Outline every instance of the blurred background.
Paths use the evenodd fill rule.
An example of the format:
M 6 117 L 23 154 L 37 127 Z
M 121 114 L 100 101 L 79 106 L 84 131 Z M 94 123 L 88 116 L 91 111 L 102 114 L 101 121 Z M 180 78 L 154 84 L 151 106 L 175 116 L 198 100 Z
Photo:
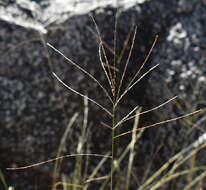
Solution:
M 53 178 L 54 162 L 23 170 L 9 171 L 6 167 L 19 167 L 55 158 L 59 149 L 61 140 L 70 121 L 74 114 L 78 113 L 61 150 L 61 155 L 77 153 L 77 149 L 84 124 L 86 106 L 83 98 L 66 89 L 53 77 L 52 72 L 56 73 L 64 82 L 76 90 L 94 99 L 110 110 L 112 108 L 101 88 L 85 74 L 72 65 L 62 56 L 46 45 L 47 42 L 90 73 L 109 91 L 109 85 L 100 64 L 99 55 L 99 40 L 95 26 L 90 15 L 94 17 L 99 28 L 105 47 L 109 62 L 113 62 L 114 52 L 114 32 L 116 35 L 116 61 L 123 54 L 116 72 L 122 74 L 131 46 L 135 25 L 137 29 L 135 42 L 123 85 L 123 90 L 143 63 L 154 41 L 156 35 L 158 35 L 158 40 L 150 57 L 141 71 L 141 75 L 157 64 L 161 64 L 136 85 L 119 104 L 118 113 L 118 119 L 122 118 L 137 105 L 141 106 L 143 111 L 154 108 L 178 94 L 178 99 L 152 112 L 140 116 L 139 128 L 145 126 L 172 118 L 204 108 L 206 103 L 206 0 L 174 0 L 170 1 L 160 0 L 119 0 L 114 1 L 110 0 L 11 0 L 0 0 L 0 160 L 1 175 L 0 189 L 4 189 L 8 186 L 13 186 L 17 190 L 28 189 L 51 189 Z M 131 189 L 135 189 L 175 154 L 196 140 L 205 132 L 206 118 L 204 112 L 179 121 L 166 123 L 160 127 L 156 127 L 145 130 L 135 146 L 135 152 L 133 178 L 131 182 Z M 106 113 L 89 101 L 87 123 L 82 152 L 105 154 L 111 149 L 111 132 L 101 124 L 110 122 Z M 58 169 L 58 181 L 64 176 L 72 178 L 76 159 L 64 159 Z M 189 174 L 166 184 L 162 189 L 181 189 L 195 178 Z M 130 141 L 131 135 L 119 138 L 117 156 L 124 150 Z M 121 133 L 132 129 L 134 120 L 130 120 L 120 127 L 118 132 Z M 194 164 L 205 165 L 205 154 L 204 150 L 197 155 Z M 101 159 L 90 158 L 88 173 L 92 172 Z M 129 157 L 125 157 L 121 167 L 123 177 Z M 100 170 L 99 176 L 108 172 L 109 161 Z M 197 184 L 196 190 L 206 186 L 204 180 Z M 191 161 L 180 167 L 186 169 L 191 168 Z M 88 188 L 93 189 L 98 187 L 98 183 Z M 117 25 L 115 33 L 115 19 Z M 128 43 L 124 42 L 129 37 Z

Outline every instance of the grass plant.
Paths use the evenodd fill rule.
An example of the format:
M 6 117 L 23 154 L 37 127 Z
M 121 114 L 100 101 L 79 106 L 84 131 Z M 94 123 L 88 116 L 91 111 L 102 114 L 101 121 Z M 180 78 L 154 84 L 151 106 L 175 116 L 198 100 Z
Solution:
M 136 73 L 122 94 L 120 94 L 121 89 L 128 65 L 132 52 L 135 41 L 136 33 L 136 27 L 135 29 L 128 57 L 122 74 L 120 78 L 121 78 L 119 84 L 117 84 L 117 77 L 116 79 L 117 74 L 115 69 L 113 69 L 113 73 L 111 70 L 110 64 L 108 60 L 101 36 L 97 25 L 93 17 L 91 17 L 96 27 L 97 34 L 99 38 L 99 56 L 101 65 L 110 86 L 110 92 L 106 92 L 108 91 L 101 85 L 99 81 L 92 76 L 86 71 L 77 64 L 68 58 L 61 52 L 48 43 L 48 45 L 58 53 L 67 59 L 71 64 L 75 66 L 86 74 L 98 84 L 103 90 L 111 103 L 112 111 L 109 111 L 108 109 L 101 105 L 93 99 L 90 98 L 75 90 L 66 84 L 53 72 L 53 74 L 58 81 L 64 86 L 71 91 L 85 98 L 94 103 L 98 106 L 104 111 L 111 117 L 111 125 L 106 124 L 111 130 L 111 154 L 112 162 L 111 160 L 110 181 L 110 189 L 113 190 L 113 173 L 115 169 L 115 164 L 116 160 L 115 155 L 115 138 L 120 137 L 116 135 L 115 130 L 121 125 L 125 122 L 136 117 L 140 115 L 157 109 L 165 104 L 166 102 L 162 105 L 135 115 L 131 116 L 140 106 L 135 106 L 128 114 L 119 121 L 117 121 L 117 113 L 116 113 L 118 105 L 121 100 L 128 92 L 131 89 L 145 76 L 151 72 L 154 68 L 158 66 L 153 67 L 138 79 L 137 78 L 145 64 L 152 51 L 157 40 L 157 36 L 149 53 L 144 62 L 140 68 Z M 126 188 L 129 189 L 129 182 L 133 157 L 133 151 L 131 151 L 129 164 L 128 169 Z M 133 132 L 133 146 L 130 146 L 134 148 L 135 132 Z M 116 68 L 115 62 L 114 63 L 112 68 Z M 115 61 L 116 53 L 114 52 L 114 60 Z M 104 60 L 103 62 L 102 54 L 103 54 Z M 169 101 L 173 101 L 173 98 L 170 100 Z M 114 46 L 114 50 L 116 49 Z M 136 131 L 136 129 L 133 130 Z
M 136 27 L 135 29 L 128 57 L 126 62 L 124 68 L 123 72 L 120 78 L 119 85 L 118 83 L 116 70 L 116 51 L 115 53 L 116 45 L 116 34 L 114 37 L 114 52 L 113 73 L 111 69 L 111 65 L 108 60 L 101 36 L 97 25 L 93 17 L 91 17 L 96 27 L 97 35 L 99 39 L 99 56 L 101 65 L 110 86 L 110 93 L 101 85 L 99 81 L 92 76 L 78 65 L 71 60 L 67 58 L 64 54 L 49 44 L 48 45 L 58 53 L 65 57 L 71 64 L 75 66 L 86 74 L 98 84 L 103 90 L 105 94 L 111 102 L 112 106 L 112 111 L 108 110 L 108 109 L 101 105 L 93 99 L 90 98 L 73 89 L 62 81 L 54 72 L 53 74 L 58 81 L 64 86 L 71 91 L 85 98 L 94 103 L 98 106 L 110 116 L 111 116 L 111 125 L 105 124 L 107 127 L 111 129 L 111 161 L 110 178 L 108 178 L 100 189 L 105 189 L 108 180 L 110 184 L 110 190 L 114 189 L 113 188 L 113 177 L 114 171 L 118 168 L 119 162 L 117 162 L 115 155 L 115 139 L 132 132 L 132 140 L 130 146 L 130 153 L 127 174 L 125 189 L 129 190 L 131 171 L 134 155 L 134 146 L 136 139 L 136 132 L 140 129 L 137 129 L 137 124 L 134 125 L 135 128 L 131 131 L 122 134 L 116 135 L 115 130 L 125 122 L 134 118 L 140 117 L 138 115 L 144 114 L 157 109 L 168 103 L 176 98 L 176 96 L 172 98 L 164 103 L 156 107 L 146 111 L 132 115 L 140 107 L 135 106 L 128 114 L 119 121 L 117 121 L 117 113 L 116 113 L 118 105 L 121 100 L 128 92 L 131 89 L 143 78 L 155 68 L 159 65 L 157 65 L 148 70 L 147 72 L 137 79 L 137 77 L 142 69 L 146 63 L 152 51 L 157 40 L 157 35 L 154 42 L 144 62 L 140 68 L 136 73 L 125 89 L 122 94 L 120 93 L 123 82 L 128 65 L 132 52 L 135 40 L 136 32 Z M 195 114 L 193 113 L 165 121 L 160 122 L 149 126 L 143 127 L 142 130 L 147 128 L 152 127 L 179 119 Z M 144 188 L 145 184 L 147 186 L 148 181 L 139 188 Z M 159 182 L 154 188 L 161 186 Z M 169 178 L 172 179 L 176 176 L 177 178 L 177 174 Z M 115 25 L 115 33 L 116 31 L 116 22 Z M 165 182 L 170 180 L 166 179 Z M 119 63 L 122 61 L 119 59 Z M 154 176 L 149 179 L 153 179 Z
M 125 45 L 119 56 L 116 52 L 116 46 L 117 20 L 116 18 L 115 25 L 113 55 L 113 64 L 110 63 L 107 56 L 105 48 L 106 47 L 105 43 L 102 39 L 99 29 L 94 18 L 92 17 L 96 30 L 96 35 L 99 41 L 99 57 L 101 66 L 106 79 L 110 87 L 109 91 L 93 76 L 83 68 L 65 55 L 49 43 L 46 44 L 59 54 L 63 56 L 69 63 L 85 74 L 100 87 L 111 104 L 109 109 L 102 105 L 92 98 L 74 89 L 61 80 L 59 76 L 51 68 L 53 75 L 57 81 L 70 91 L 84 98 L 84 118 L 81 137 L 79 137 L 77 149 L 76 153 L 62 156 L 62 150 L 66 143 L 66 139 L 72 125 L 78 116 L 77 112 L 74 114 L 69 123 L 62 138 L 58 149 L 56 158 L 39 163 L 17 168 L 7 168 L 11 170 L 25 169 L 55 161 L 52 190 L 58 189 L 59 186 L 63 186 L 64 190 L 88 189 L 91 183 L 102 180 L 102 183 L 99 189 L 101 190 L 110 189 L 110 190 L 121 189 L 127 190 L 131 189 L 131 178 L 134 178 L 132 171 L 135 152 L 134 148 L 137 141 L 139 140 L 146 129 L 159 126 L 163 124 L 178 120 L 183 118 L 187 118 L 195 114 L 205 111 L 205 109 L 200 109 L 191 113 L 182 115 L 178 117 L 173 118 L 142 127 L 139 126 L 139 119 L 141 115 L 154 111 L 177 98 L 177 96 L 175 96 L 155 107 L 148 110 L 142 111 L 142 108 L 137 105 L 132 108 L 123 118 L 118 119 L 118 106 L 127 93 L 132 89 L 147 75 L 159 65 L 153 66 L 143 74 L 139 75 L 147 62 L 157 41 L 158 36 L 156 36 L 153 44 L 140 68 L 136 72 L 124 89 L 123 90 L 123 85 L 135 42 L 137 28 L 131 26 L 131 30 L 125 41 Z M 185 188 L 185 190 L 190 189 L 199 182 L 206 176 L 206 166 L 193 167 L 189 169 L 181 170 L 181 166 L 190 159 L 195 154 L 206 146 L 206 135 L 204 134 L 196 141 L 189 146 L 183 149 L 178 153 L 169 159 L 159 170 L 149 177 L 150 164 L 146 170 L 144 181 L 139 182 L 136 189 L 140 190 L 144 190 L 148 189 L 153 190 L 163 188 L 165 184 L 181 176 L 198 171 L 204 171 L 194 179 Z M 83 153 L 83 147 L 85 143 L 86 135 L 86 130 L 88 119 L 88 100 L 96 105 L 110 117 L 110 123 L 104 123 L 102 124 L 111 130 L 111 149 L 104 155 L 89 153 Z M 72 179 L 64 175 L 62 177 L 62 181 L 58 181 L 58 174 L 60 166 L 60 161 L 65 158 L 69 158 L 72 157 L 76 157 L 75 165 Z M 128 135 L 128 133 L 132 135 L 130 142 L 117 158 L 115 141 L 123 136 Z M 90 175 L 87 175 L 88 169 L 89 157 L 100 157 L 101 159 L 98 164 Z M 119 66 L 122 64 L 122 58 L 132 33 L 133 35 L 129 52 L 122 72 L 116 72 L 120 70 Z M 116 131 L 129 120 L 134 120 L 133 129 L 129 131 L 120 134 Z M 110 160 L 110 172 L 101 177 L 97 175 L 99 171 L 108 159 Z M 129 156 L 125 179 L 123 177 L 120 165 L 127 156 Z M 84 170 L 82 161 L 85 157 L 87 161 Z M 84 175 L 80 174 L 84 171 Z

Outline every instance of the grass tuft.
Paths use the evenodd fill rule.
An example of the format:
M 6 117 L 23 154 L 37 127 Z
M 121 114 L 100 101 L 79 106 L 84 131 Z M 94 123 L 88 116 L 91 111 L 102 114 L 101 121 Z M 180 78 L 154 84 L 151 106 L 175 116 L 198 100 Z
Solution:
M 6 168 L 9 170 L 21 170 L 46 164 L 51 162 L 55 162 L 53 174 L 53 179 L 52 190 L 56 190 L 60 185 L 65 190 L 72 190 L 81 189 L 85 190 L 89 189 L 90 185 L 95 182 L 101 182 L 100 190 L 108 189 L 113 190 L 123 188 L 125 190 L 131 189 L 131 181 L 134 176 L 132 171 L 135 155 L 135 145 L 141 137 L 145 130 L 150 128 L 155 127 L 174 121 L 193 116 L 193 115 L 205 112 L 206 108 L 200 109 L 196 111 L 173 118 L 142 127 L 139 126 L 139 122 L 140 116 L 156 110 L 175 100 L 178 96 L 175 96 L 155 107 L 148 110 L 142 111 L 142 108 L 137 105 L 132 109 L 123 117 L 119 119 L 118 114 L 119 103 L 131 89 L 135 87 L 141 80 L 159 66 L 159 64 L 152 67 L 143 74 L 139 76 L 146 63 L 151 55 L 159 36 L 156 35 L 153 43 L 147 55 L 140 68 L 135 73 L 123 90 L 123 85 L 133 51 L 138 27 L 132 26 L 125 40 L 123 48 L 118 56 L 116 50 L 117 32 L 117 25 L 118 11 L 115 17 L 114 42 L 113 48 L 109 47 L 102 39 L 98 26 L 94 18 L 91 16 L 93 22 L 97 32 L 91 31 L 98 38 L 99 44 L 99 54 L 100 64 L 106 79 L 110 87 L 109 91 L 92 75 L 86 70 L 73 61 L 49 43 L 46 44 L 57 53 L 64 57 L 69 63 L 95 82 L 100 87 L 110 103 L 109 108 L 107 108 L 88 96 L 72 88 L 60 79 L 54 71 L 49 58 L 48 62 L 53 75 L 58 82 L 67 89 L 79 96 L 84 98 L 84 117 L 82 131 L 81 135 L 78 140 L 77 150 L 75 154 L 61 155 L 66 142 L 67 137 L 73 124 L 78 117 L 78 113 L 75 113 L 67 126 L 58 148 L 56 157 L 42 162 L 14 168 Z M 151 167 L 152 159 L 145 171 L 142 182 L 137 182 L 137 190 L 144 190 L 148 189 L 153 190 L 163 188 L 165 184 L 181 176 L 205 170 L 206 166 L 196 166 L 194 161 L 191 168 L 182 170 L 180 168 L 199 151 L 206 147 L 206 132 L 200 138 L 170 158 L 160 169 L 149 177 L 149 171 Z M 110 129 L 111 135 L 111 149 L 106 154 L 84 153 L 84 149 L 88 142 L 86 143 L 88 119 L 88 101 L 96 105 L 110 117 L 110 123 L 100 122 L 103 126 Z M 61 181 L 59 181 L 59 175 L 61 160 L 67 158 L 71 158 L 75 158 L 75 164 L 72 178 L 62 174 Z M 116 142 L 119 138 L 131 133 L 131 139 L 127 146 L 117 154 L 117 149 Z M 206 172 L 203 172 L 189 182 L 184 189 L 186 190 L 190 189 L 199 182 L 206 176 Z M 133 129 L 123 133 L 119 133 L 117 129 L 128 121 L 134 119 Z M 123 73 L 119 72 L 122 59 L 132 35 L 131 44 L 127 58 L 123 68 Z M 89 157 L 101 158 L 97 165 L 89 175 Z M 110 162 L 110 172 L 103 175 L 100 171 L 108 159 Z M 109 63 L 105 48 L 109 49 L 113 54 L 113 63 Z M 126 158 L 128 159 L 126 172 L 122 171 L 121 164 Z M 8 188 L 5 182 L 3 175 L 0 170 L 0 178 L 4 185 L 5 189 Z M 45 40 L 41 37 L 44 47 L 46 48 Z M 85 157 L 87 162 L 82 162 Z M 195 125 L 199 125 L 200 121 Z

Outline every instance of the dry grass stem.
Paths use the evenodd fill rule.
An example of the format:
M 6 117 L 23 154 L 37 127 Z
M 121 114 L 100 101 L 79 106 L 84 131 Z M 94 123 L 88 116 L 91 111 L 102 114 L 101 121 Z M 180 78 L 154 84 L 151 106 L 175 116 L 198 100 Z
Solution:
M 178 97 L 176 96 L 153 108 L 142 112 L 142 107 L 136 106 L 124 116 L 119 119 L 118 111 L 119 103 L 131 89 L 152 71 L 160 65 L 158 64 L 152 67 L 144 73 L 142 71 L 150 56 L 157 42 L 158 35 L 156 35 L 149 52 L 146 54 L 142 64 L 133 74 L 131 78 L 123 89 L 124 82 L 133 52 L 137 31 L 137 27 L 133 24 L 124 42 L 120 55 L 117 51 L 117 25 L 118 9 L 115 16 L 114 38 L 113 49 L 107 44 L 102 39 L 99 28 L 93 16 L 91 17 L 94 24 L 95 32 L 89 27 L 90 31 L 98 38 L 99 46 L 98 55 L 99 53 L 99 60 L 110 89 L 105 88 L 97 79 L 81 66 L 66 56 L 60 51 L 50 44 L 45 42 L 42 33 L 40 38 L 28 40 L 18 44 L 8 51 L 4 56 L 8 54 L 12 50 L 19 46 L 32 41 L 42 41 L 47 55 L 48 63 L 53 75 L 61 85 L 70 91 L 84 98 L 84 115 L 82 132 L 78 139 L 76 154 L 69 154 L 61 156 L 62 152 L 64 146 L 71 127 L 79 113 L 75 113 L 68 124 L 57 151 L 56 157 L 45 161 L 20 167 L 6 168 L 8 170 L 22 170 L 50 163 L 55 161 L 53 176 L 52 190 L 56 190 L 60 186 L 65 190 L 71 189 L 75 190 L 79 188 L 85 190 L 89 189 L 91 183 L 97 181 L 104 180 L 101 185 L 100 190 L 104 190 L 109 187 L 110 190 L 117 189 L 123 184 L 125 190 L 131 189 L 132 170 L 135 154 L 135 144 L 140 138 L 145 130 L 154 127 L 175 121 L 205 112 L 206 108 L 200 109 L 196 111 L 173 118 L 162 121 L 141 127 L 139 127 L 139 120 L 141 115 L 154 111 L 164 106 Z M 156 190 L 164 185 L 174 179 L 190 173 L 197 172 L 198 176 L 194 179 L 193 178 L 196 174 L 190 178 L 189 183 L 183 190 L 191 189 L 193 186 L 206 177 L 206 171 L 200 174 L 198 172 L 206 169 L 206 166 L 195 167 L 195 163 L 188 169 L 180 171 L 177 170 L 201 149 L 206 147 L 206 132 L 194 142 L 173 156 L 158 170 L 150 177 L 148 177 L 150 172 L 151 166 L 154 158 L 151 158 L 148 164 L 149 165 L 142 179 L 142 185 L 139 185 L 138 190 L 146 190 L 144 189 Z M 102 105 L 92 98 L 90 98 L 71 87 L 61 80 L 53 70 L 47 47 L 47 45 L 60 55 L 73 66 L 93 80 L 103 91 L 105 96 L 110 100 L 110 109 Z M 101 123 L 104 127 L 111 129 L 111 151 L 104 154 L 83 153 L 86 141 L 85 140 L 88 130 L 86 130 L 88 123 L 88 101 L 90 101 L 99 107 L 111 117 L 111 124 Z M 62 174 L 62 181 L 57 182 L 60 166 L 60 161 L 66 158 L 75 158 L 75 163 L 72 178 Z M 116 139 L 131 133 L 132 137 L 126 148 L 119 150 L 117 147 Z M 133 129 L 129 131 L 116 135 L 121 132 L 115 132 L 116 128 L 132 119 L 134 119 Z M 88 176 L 89 157 L 101 158 L 96 166 Z M 126 177 L 122 183 L 120 164 L 124 158 L 128 159 L 127 164 Z M 110 158 L 110 171 L 104 176 L 99 177 L 100 170 Z M 196 123 L 193 128 L 198 127 L 206 120 L 205 116 Z M 8 188 L 1 170 L 0 171 L 0 179 L 3 183 L 4 187 Z M 110 64 L 107 54 L 110 51 L 113 55 L 113 64 Z M 127 52 L 125 64 L 121 67 L 123 55 Z M 83 157 L 86 157 L 86 163 L 83 163 Z M 187 122 L 192 126 L 192 120 Z M 128 44 L 132 44 L 127 50 Z M 89 144 L 86 151 L 89 150 Z M 139 181 L 137 184 L 141 184 Z M 185 101 L 186 108 L 187 106 Z
M 123 56 L 125 52 L 127 47 L 128 47 L 129 40 L 133 30 L 134 30 L 135 24 L 132 24 L 131 28 L 130 26 L 130 30 L 124 42 L 124 44 L 119 56 L 118 57 L 117 64 L 119 65 L 121 62 Z
M 100 83 L 99 81 L 84 69 L 77 64 L 73 61 L 67 57 L 60 51 L 55 48 L 55 47 L 48 43 L 46 44 L 50 47 L 55 51 L 62 56 L 71 64 L 87 75 L 89 77 L 98 84 L 101 89 L 102 87 L 102 89 L 107 97 L 108 97 L 111 102 L 112 102 L 112 100 L 107 91 Z
M 70 130 L 78 115 L 78 113 L 75 113 L 71 119 L 68 125 L 67 126 L 62 138 L 61 139 L 60 144 L 58 148 L 56 157 L 60 157 L 63 149 L 65 145 L 68 134 Z M 54 165 L 53 176 L 53 182 L 52 187 L 54 187 L 54 185 L 55 185 L 58 174 L 59 164 L 60 166 L 60 160 L 56 160 Z
M 103 158 L 102 159 L 97 166 L 93 171 L 91 175 L 90 175 L 86 181 L 84 181 L 85 187 L 84 185 L 84 190 L 88 190 L 87 189 L 89 185 L 88 183 L 95 180 L 92 179 L 96 179 L 98 178 L 94 178 L 97 174 L 100 169 L 101 169 L 102 165 L 106 162 L 108 158 L 106 157 L 105 157 Z M 104 156 L 109 156 L 110 154 L 110 152 L 109 152 Z
M 206 134 L 201 135 L 196 141 L 187 147 L 182 150 L 178 153 L 172 157 L 156 172 L 142 185 L 141 186 L 138 190 L 143 190 L 150 184 L 158 177 L 159 177 L 161 173 L 167 169 L 173 162 L 175 165 L 171 170 L 162 177 L 162 180 L 165 179 L 171 176 L 175 170 L 174 169 L 174 167 L 175 167 L 175 169 L 180 166 L 183 162 L 182 161 L 183 158 L 184 162 L 192 156 L 198 151 L 203 148 L 206 147 Z M 156 182 L 159 183 L 162 181 L 160 180 Z M 188 154 L 187 157 L 186 154 L 187 154 Z M 186 155 L 186 160 L 185 158 Z M 172 170 L 173 172 L 170 171 Z M 177 164 L 176 162 L 177 160 Z M 181 164 L 180 162 L 181 160 Z M 202 140 L 203 139 L 205 140 Z M 153 185 L 154 187 L 154 184 Z
M 200 181 L 206 177 L 206 171 L 204 172 L 195 178 L 191 183 L 186 186 L 183 190 L 188 190 L 192 188 L 192 186 L 193 186 Z
M 66 158 L 71 158 L 79 156 L 83 156 L 98 157 L 106 157 L 111 159 L 111 156 L 107 156 L 99 154 L 69 154 L 71 155 L 66 155 L 55 158 L 41 162 L 33 164 L 26 166 L 20 167 L 6 168 L 8 170 L 21 170 L 34 167 L 37 166 L 38 166 L 48 163 L 58 160 Z
M 115 128 L 127 121 L 132 119 L 135 118 L 136 118 L 136 116 L 142 115 L 158 109 L 162 107 L 172 101 L 178 97 L 179 96 L 176 96 L 159 105 L 153 108 L 139 113 L 133 116 L 129 117 L 131 115 L 130 113 L 134 111 L 135 108 L 138 108 L 136 107 L 125 117 L 115 125 Z
M 133 110 L 128 113 L 125 117 L 114 126 L 114 130 L 115 129 L 125 121 L 129 116 L 139 108 L 139 106 L 136 106 Z
M 113 47 L 114 51 L 113 62 L 113 67 L 116 68 L 116 52 L 117 38 L 117 22 L 118 10 L 117 10 L 115 15 L 115 19 L 114 34 L 114 43 Z M 116 70 L 113 70 L 114 85 L 115 87 L 116 85 Z
M 100 62 L 104 72 L 109 84 L 111 89 L 112 89 L 112 83 L 110 78 L 109 77 L 107 72 L 105 68 L 104 62 L 103 62 L 101 54 L 102 42 L 100 42 L 99 45 L 99 56 Z M 108 66 L 107 63 L 106 66 Z
M 105 180 L 106 179 L 110 177 L 108 176 L 104 176 L 100 177 L 91 179 L 89 179 L 86 181 L 85 182 L 85 183 L 89 183 L 95 181 Z
M 91 17 L 95 25 L 97 33 L 98 33 L 99 41 L 101 45 L 104 57 L 106 61 L 106 66 L 107 64 L 110 79 L 111 83 L 111 88 L 113 95 L 114 98 L 115 94 L 115 87 L 112 74 L 111 71 L 108 59 L 107 58 L 105 49 L 102 43 L 102 40 L 99 29 L 95 20 L 92 15 Z
M 122 85 L 125 75 L 127 69 L 131 56 L 134 45 L 136 35 L 137 27 L 135 27 L 134 36 L 133 34 L 132 44 L 130 48 L 129 54 L 127 59 L 126 62 L 122 76 L 120 82 L 118 89 L 117 98 L 118 100 L 119 95 Z
M 160 65 L 158 64 L 156 65 L 151 68 L 146 72 L 135 82 L 128 88 L 125 90 L 116 102 L 115 105 L 117 105 L 120 101 L 128 92 L 130 90 L 141 80 L 153 70 Z
M 66 84 L 53 72 L 53 74 L 58 81 L 62 84 L 64 84 L 62 85 L 66 87 L 66 88 L 80 96 L 81 96 L 87 99 L 95 104 L 101 108 L 112 117 L 112 113 L 110 112 L 104 107 L 98 103 L 94 100 L 85 95 L 80 93 L 72 88 Z
M 126 90 L 131 86 L 133 82 L 139 74 L 148 60 L 156 44 L 158 39 L 158 34 L 157 36 L 156 34 L 155 39 L 149 51 L 149 52 L 146 57 L 143 63 L 140 68 L 135 75 L 128 85 L 126 89 Z
M 176 99 L 178 96 L 176 96 L 174 97 L 159 105 L 155 107 L 148 110 L 144 111 L 138 114 L 141 115 L 142 115 L 156 110 L 164 106 L 170 102 Z M 125 120 L 124 121 L 124 122 L 132 119 L 136 117 L 136 115 L 135 115 L 133 116 L 132 116 L 128 118 Z
M 56 188 L 53 190 L 57 190 L 57 187 L 61 185 L 61 186 L 65 186 L 76 187 L 83 189 L 83 186 L 81 185 L 76 184 L 72 184 L 64 182 L 60 182 L 62 181 L 56 183 L 54 188 Z
M 200 109 L 191 113 L 187 114 L 181 116 L 166 120 L 159 122 L 143 127 L 137 129 L 137 131 L 139 130 L 146 129 L 157 126 L 171 122 L 185 118 L 186 118 L 193 115 L 206 111 L 206 109 Z M 113 138 L 118 138 L 125 135 L 132 133 L 133 133 L 133 130 L 126 132 L 116 136 Z
M 83 127 L 81 136 L 79 138 L 77 148 L 77 154 L 79 154 L 83 153 L 83 147 L 85 142 L 86 134 L 86 130 L 88 118 L 88 99 L 84 98 L 84 114 Z M 73 178 L 72 182 L 75 184 L 77 184 L 81 183 L 81 179 L 80 181 L 82 170 L 83 165 L 82 158 L 83 157 L 79 157 L 79 156 L 75 158 L 75 166 L 73 174 Z M 75 185 L 72 189 L 72 190 L 76 190 L 76 189 Z
M 130 186 L 130 181 L 132 170 L 133 163 L 135 154 L 134 150 L 135 144 L 137 140 L 137 136 L 136 131 L 137 133 L 136 129 L 138 128 L 139 122 L 139 115 L 137 115 L 134 122 L 133 129 L 134 132 L 132 134 L 132 138 L 130 144 L 130 150 L 129 161 L 128 165 L 127 174 L 126 183 L 125 190 L 129 190 Z M 140 108 L 135 112 L 139 113 L 141 112 L 141 108 Z
M 121 155 L 118 160 L 119 165 L 120 164 L 130 150 L 131 145 L 132 146 L 131 142 L 132 143 L 131 141 L 130 144 L 128 144 L 126 148 Z M 141 137 L 144 131 L 145 130 L 140 130 L 138 134 L 137 133 L 135 141 L 138 141 Z
M 108 128 L 112 130 L 112 127 L 107 124 L 103 122 L 100 123 L 104 126 L 102 127 L 104 127 Z
M 182 172 L 178 172 L 174 174 L 167 177 L 163 178 L 156 183 L 155 185 L 151 185 L 151 186 L 150 190 L 155 190 L 159 188 L 163 185 L 176 178 L 190 173 L 193 172 L 199 171 L 201 170 L 205 170 L 206 168 L 206 167 L 202 166 L 204 167 L 196 167 L 192 169 L 192 172 L 190 169 L 181 171 Z M 185 186 L 184 190 L 186 188 Z M 198 177 L 199 179 L 199 176 Z

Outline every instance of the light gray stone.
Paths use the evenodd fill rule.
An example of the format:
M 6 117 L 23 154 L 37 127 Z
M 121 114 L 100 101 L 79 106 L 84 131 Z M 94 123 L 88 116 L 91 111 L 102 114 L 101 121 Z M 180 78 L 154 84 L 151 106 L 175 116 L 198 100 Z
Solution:
M 130 78 L 135 72 L 136 66 L 140 66 L 149 50 L 156 34 L 159 34 L 159 40 L 150 59 L 146 65 L 142 74 L 154 65 L 160 63 L 159 67 L 150 74 L 148 83 L 146 78 L 122 101 L 118 113 L 120 118 L 130 111 L 136 104 L 142 105 L 144 110 L 158 105 L 175 95 L 185 99 L 191 107 L 187 107 L 181 102 L 182 110 L 177 109 L 175 104 L 170 104 L 148 115 L 141 118 L 141 126 L 174 117 L 180 114 L 191 112 L 205 105 L 204 100 L 205 94 L 205 57 L 206 9 L 204 1 L 196 1 L 195 6 L 187 1 L 167 1 L 163 0 L 151 1 L 89 1 L 49 1 L 45 0 L 39 1 L 0 1 L 0 63 L 1 67 L 0 74 L 0 123 L 1 127 L 0 134 L 0 150 L 1 168 L 26 165 L 55 157 L 61 138 L 70 119 L 75 112 L 80 113 L 73 127 L 63 154 L 70 154 L 76 151 L 78 138 L 81 134 L 84 107 L 82 98 L 63 88 L 53 77 L 47 59 L 49 55 L 55 73 L 63 80 L 73 88 L 87 94 L 108 108 L 109 103 L 96 83 L 92 82 L 88 77 L 69 64 L 59 55 L 50 48 L 44 48 L 40 36 L 74 61 L 82 66 L 98 79 L 109 89 L 106 79 L 100 66 L 98 54 L 98 41 L 90 29 L 96 30 L 88 14 L 94 15 L 103 38 L 111 47 L 113 42 L 114 18 L 114 7 L 119 7 L 121 13 L 118 19 L 118 28 L 117 32 L 118 46 L 121 50 L 125 37 L 128 33 L 132 23 L 137 24 L 137 34 L 133 53 L 128 68 L 126 78 Z M 171 151 L 177 151 L 181 149 L 184 142 L 185 134 L 187 130 L 182 123 L 170 123 L 160 127 L 156 127 L 146 131 L 143 137 L 136 146 L 136 151 L 139 156 L 135 163 L 140 174 L 145 171 L 145 166 L 150 160 L 157 147 L 161 142 L 165 145 L 161 150 L 156 159 L 154 168 L 151 172 L 157 169 L 172 155 Z M 35 183 L 39 185 L 39 189 L 50 189 L 53 165 L 49 164 L 29 170 L 10 172 L 3 170 L 6 174 L 9 185 L 13 185 L 18 189 L 32 189 Z M 107 116 L 95 105 L 89 103 L 88 137 L 91 142 L 91 152 L 98 153 L 106 153 L 110 148 L 110 132 L 102 128 L 101 121 L 110 122 Z M 64 160 L 62 173 L 67 174 L 73 170 L 73 160 Z M 199 80 L 199 87 L 202 92 L 203 104 L 196 106 L 198 90 L 191 89 L 191 85 L 197 85 Z M 187 141 L 193 141 L 201 132 L 195 130 L 188 137 Z M 132 128 L 132 122 L 120 128 L 122 132 Z M 119 140 L 123 148 L 128 142 L 128 136 Z M 200 119 L 201 115 L 193 119 L 194 123 Z M 94 164 L 98 164 L 98 160 L 94 160 Z M 112 60 L 111 54 L 108 60 Z

